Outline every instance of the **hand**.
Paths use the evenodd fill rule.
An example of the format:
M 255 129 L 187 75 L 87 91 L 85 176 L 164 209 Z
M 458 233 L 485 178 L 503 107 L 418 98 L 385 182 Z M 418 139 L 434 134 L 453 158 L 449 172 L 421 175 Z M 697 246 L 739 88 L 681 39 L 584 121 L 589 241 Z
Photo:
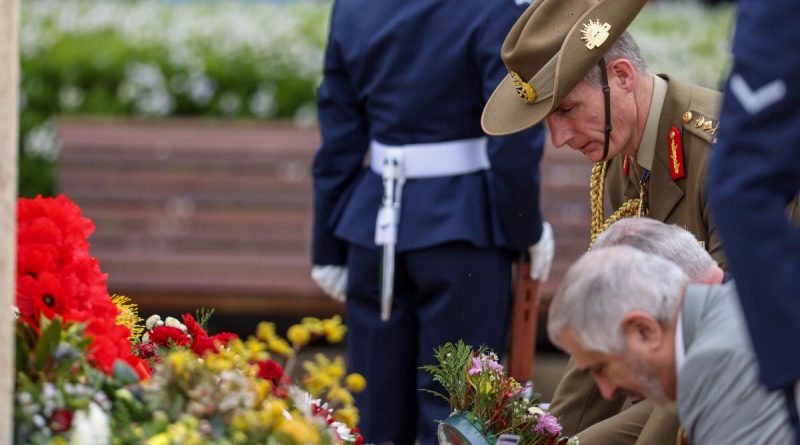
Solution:
M 543 221 L 541 237 L 538 242 L 529 248 L 529 252 L 531 260 L 530 276 L 532 280 L 537 280 L 543 282 L 548 280 L 554 254 L 554 241 L 552 229 L 549 223 Z
M 316 265 L 312 267 L 311 276 L 315 282 L 325 293 L 338 302 L 344 303 L 346 299 L 347 275 L 347 269 L 345 266 L 333 265 Z

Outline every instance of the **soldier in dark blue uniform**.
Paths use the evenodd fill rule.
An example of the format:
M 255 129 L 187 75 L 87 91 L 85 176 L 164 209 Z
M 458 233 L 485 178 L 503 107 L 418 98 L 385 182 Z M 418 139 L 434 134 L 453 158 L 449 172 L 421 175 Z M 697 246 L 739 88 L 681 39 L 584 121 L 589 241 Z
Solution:
M 792 210 L 795 227 L 787 217 L 785 209 L 800 191 L 800 47 L 800 10 L 795 0 L 741 0 L 738 4 L 738 15 L 733 45 L 734 65 L 726 86 L 719 140 L 713 154 L 708 185 L 711 204 L 737 286 L 760 368 L 760 379 L 770 389 L 785 389 L 791 414 L 797 422 L 798 380 L 800 376 L 800 355 L 797 351 L 800 340 L 800 217 L 796 204 Z
M 313 164 L 315 204 L 312 277 L 329 295 L 346 301 L 348 370 L 364 374 L 368 383 L 366 391 L 355 398 L 361 414 L 360 426 L 367 442 L 435 443 L 436 422 L 450 415 L 447 403 L 419 389 L 437 389 L 429 375 L 417 367 L 433 363 L 433 348 L 459 339 L 476 346 L 484 344 L 501 353 L 505 347 L 511 297 L 511 266 L 517 253 L 535 245 L 532 274 L 540 277 L 547 273 L 552 255 L 552 234 L 540 215 L 538 166 L 543 147 L 543 130 L 539 127 L 508 137 L 486 139 L 479 122 L 483 106 L 497 84 L 507 73 L 498 53 L 508 31 L 527 5 L 525 0 L 337 0 L 334 5 L 322 84 L 317 95 L 322 142 Z

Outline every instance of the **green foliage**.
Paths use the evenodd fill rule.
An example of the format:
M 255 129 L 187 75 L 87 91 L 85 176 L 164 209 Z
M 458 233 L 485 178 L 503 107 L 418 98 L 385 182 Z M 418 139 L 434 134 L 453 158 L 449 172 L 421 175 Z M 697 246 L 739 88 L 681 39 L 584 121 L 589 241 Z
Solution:
M 301 2 L 293 4 L 272 4 L 257 2 L 108 2 L 100 0 L 79 0 L 68 2 L 32 0 L 22 3 L 20 121 L 20 196 L 53 195 L 59 149 L 54 118 L 63 115 L 103 115 L 151 117 L 186 116 L 250 119 L 294 119 L 305 125 L 313 118 L 315 86 L 319 81 L 330 6 L 329 2 Z

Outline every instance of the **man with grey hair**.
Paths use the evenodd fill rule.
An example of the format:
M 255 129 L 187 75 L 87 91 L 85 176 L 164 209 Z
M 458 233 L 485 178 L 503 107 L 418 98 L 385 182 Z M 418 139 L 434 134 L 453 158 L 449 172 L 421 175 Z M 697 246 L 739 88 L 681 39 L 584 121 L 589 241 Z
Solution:
M 561 419 L 564 424 L 574 429 L 570 434 L 578 436 L 584 444 L 614 444 L 636 443 L 646 445 L 661 443 L 672 445 L 675 441 L 679 426 L 674 403 L 656 407 L 652 400 L 640 401 L 630 406 L 626 399 L 603 400 L 590 376 L 576 367 L 575 361 L 571 359 L 563 376 L 557 387 L 550 407 Z M 639 218 L 624 218 L 612 224 L 598 237 L 593 246 L 593 251 L 617 245 L 627 245 L 647 253 L 654 254 L 679 266 L 693 283 L 718 284 L 722 282 L 724 273 L 691 233 L 678 226 L 643 217 Z
M 774 444 L 791 443 L 792 431 L 782 395 L 768 391 L 758 383 L 756 363 L 733 284 L 717 285 L 690 284 L 690 278 L 674 263 L 628 246 L 613 246 L 588 252 L 569 269 L 551 304 L 548 321 L 548 331 L 551 341 L 570 354 L 579 368 L 591 374 L 604 398 L 611 399 L 623 394 L 660 403 L 677 400 L 679 418 L 693 444 Z
M 648 253 L 654 254 L 671 261 L 680 267 L 689 277 L 692 282 L 697 283 L 718 284 L 723 281 L 724 273 L 717 263 L 713 259 L 700 245 L 697 239 L 685 229 L 673 224 L 667 224 L 651 218 L 637 218 L 630 217 L 619 220 L 607 228 L 597 239 L 593 245 L 593 250 L 616 245 L 627 245 Z

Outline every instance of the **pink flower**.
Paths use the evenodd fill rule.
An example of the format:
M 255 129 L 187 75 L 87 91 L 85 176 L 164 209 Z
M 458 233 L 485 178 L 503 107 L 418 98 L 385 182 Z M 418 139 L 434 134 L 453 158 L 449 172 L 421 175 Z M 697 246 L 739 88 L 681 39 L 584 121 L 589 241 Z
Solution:
M 487 365 L 490 370 L 494 371 L 499 374 L 503 374 L 503 366 L 497 362 L 493 360 L 487 360 Z
M 468 371 L 468 375 L 472 376 L 473 375 L 480 373 L 482 369 L 482 365 L 479 357 L 472 356 L 472 366 Z
M 534 428 L 534 431 L 541 433 L 546 432 L 554 436 L 558 436 L 562 432 L 562 427 L 554 416 L 548 413 L 538 414 L 537 418 L 538 422 Z

